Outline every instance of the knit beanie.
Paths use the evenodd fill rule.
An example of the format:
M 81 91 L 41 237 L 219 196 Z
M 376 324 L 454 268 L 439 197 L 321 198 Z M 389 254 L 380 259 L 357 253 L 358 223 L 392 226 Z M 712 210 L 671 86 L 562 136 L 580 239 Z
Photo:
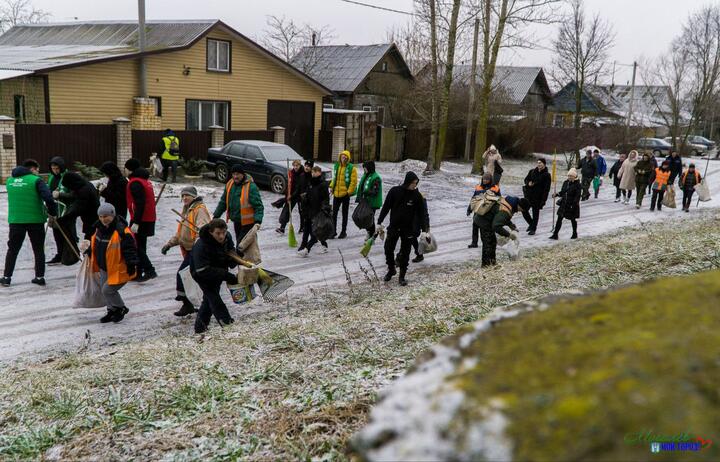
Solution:
M 116 214 L 115 207 L 111 204 L 106 202 L 102 204 L 101 204 L 97 211 L 97 215 L 100 216 L 115 216 Z
M 577 171 L 575 168 L 572 168 L 568 171 L 567 176 L 569 178 L 577 179 L 578 176 Z
M 124 166 L 127 170 L 132 172 L 138 169 L 141 165 L 139 161 L 137 159 L 131 158 L 124 164 Z
M 198 192 L 195 186 L 187 186 L 181 189 L 181 196 L 187 195 L 192 197 L 195 198 L 198 196 Z
M 245 170 L 243 168 L 240 164 L 236 164 L 231 167 L 231 173 L 239 173 L 244 175 L 245 174 Z

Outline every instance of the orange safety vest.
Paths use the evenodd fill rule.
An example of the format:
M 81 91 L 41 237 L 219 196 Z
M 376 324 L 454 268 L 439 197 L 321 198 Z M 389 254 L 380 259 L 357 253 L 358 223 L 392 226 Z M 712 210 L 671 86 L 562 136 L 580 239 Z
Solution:
M 190 239 L 193 241 L 197 240 L 198 236 L 197 228 L 196 223 L 197 214 L 199 209 L 206 208 L 205 204 L 199 203 L 201 204 L 191 208 L 187 213 L 186 217 L 185 217 L 187 221 L 186 225 L 181 222 L 178 223 L 177 231 L 177 235 L 180 236 L 184 227 L 187 227 L 190 235 Z M 181 254 L 185 257 L 187 252 L 181 244 L 180 246 L 181 250 Z
M 255 212 L 249 200 L 250 192 L 250 179 L 241 186 L 240 201 L 240 206 L 241 224 L 242 226 L 254 224 L 254 216 Z M 226 207 L 226 221 L 229 220 L 229 203 L 230 192 L 234 184 L 234 180 L 230 180 L 226 185 L 226 195 L 225 199 Z
M 481 184 L 479 184 L 475 186 L 475 190 L 476 192 L 480 191 L 484 191 L 488 189 Z M 489 190 L 499 194 L 500 190 L 499 186 L 497 185 L 493 185 Z
M 106 250 L 106 265 L 108 278 L 106 283 L 113 285 L 123 284 L 135 278 L 137 274 L 129 275 L 127 272 L 127 266 L 122 256 L 120 235 L 117 230 L 114 231 Z M 92 235 L 91 241 L 92 255 L 91 260 L 93 272 L 99 272 L 100 270 L 97 264 L 95 248 L 96 236 Z M 131 230 L 126 227 L 123 233 L 132 235 Z
M 659 186 L 663 186 L 668 184 L 669 177 L 671 173 L 669 170 L 665 172 L 662 171 L 660 167 L 655 169 L 656 176 L 655 181 L 658 185 Z
M 683 173 L 682 177 L 681 182 L 683 186 L 684 186 L 686 178 L 689 172 L 689 170 L 687 170 Z M 700 183 L 700 175 L 698 171 L 696 170 L 692 173 L 694 173 L 696 179 L 696 183 Z

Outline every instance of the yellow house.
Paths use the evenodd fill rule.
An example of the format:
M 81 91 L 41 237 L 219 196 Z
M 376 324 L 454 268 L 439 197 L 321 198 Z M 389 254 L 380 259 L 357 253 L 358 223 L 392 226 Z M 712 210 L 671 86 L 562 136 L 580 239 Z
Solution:
M 0 37 L 0 114 L 14 117 L 17 123 L 106 124 L 119 117 L 131 118 L 134 129 L 204 130 L 218 125 L 228 130 L 266 130 L 274 126 L 285 127 L 287 143 L 303 155 L 310 157 L 317 153 L 317 135 L 321 124 L 322 98 L 332 93 L 321 84 L 277 57 L 221 21 L 149 21 L 146 25 L 147 45 L 144 54 L 138 51 L 137 23 L 128 21 L 48 24 L 15 26 Z M 145 62 L 148 99 L 140 100 L 140 60 Z

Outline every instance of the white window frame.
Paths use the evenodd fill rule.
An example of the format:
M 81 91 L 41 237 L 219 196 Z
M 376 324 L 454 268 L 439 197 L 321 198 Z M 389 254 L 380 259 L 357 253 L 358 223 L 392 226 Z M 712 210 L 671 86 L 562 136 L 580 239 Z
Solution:
M 365 106 L 362 106 L 362 110 L 368 112 L 372 111 L 372 106 L 367 105 L 363 105 Z
M 229 120 L 230 102 L 228 101 L 189 100 L 186 101 L 186 130 L 203 130 L 203 125 L 207 127 L 214 125 L 219 125 L 223 127 L 227 130 L 229 130 L 230 121 Z M 202 105 L 212 104 L 212 109 L 213 119 L 210 123 L 204 124 L 202 118 L 203 112 Z M 188 116 L 190 111 L 191 105 L 197 105 L 197 127 L 191 127 L 188 122 Z M 217 105 L 224 105 L 225 108 L 224 113 L 224 124 L 218 124 L 217 117 Z
M 223 40 L 213 39 L 207 39 L 207 52 L 206 62 L 208 71 L 230 73 L 231 69 L 231 42 Z M 226 62 L 226 68 L 220 67 L 220 61 L 222 45 L 225 45 L 227 57 Z M 211 47 L 215 47 L 215 63 L 210 63 L 210 51 Z
M 564 115 L 562 114 L 554 114 L 553 117 L 553 122 L 552 126 L 556 128 L 563 128 L 564 126 Z M 560 123 L 558 123 L 558 118 L 560 118 Z
M 334 109 L 334 104 L 324 103 L 323 105 L 323 109 Z

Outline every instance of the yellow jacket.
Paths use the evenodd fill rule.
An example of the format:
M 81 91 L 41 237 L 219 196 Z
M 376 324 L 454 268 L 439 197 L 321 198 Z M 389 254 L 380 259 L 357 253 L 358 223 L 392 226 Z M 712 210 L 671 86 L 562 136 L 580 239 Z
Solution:
M 341 198 L 349 195 L 351 196 L 356 193 L 358 182 L 357 171 L 357 167 L 351 163 L 351 154 L 347 151 L 343 151 L 342 155 L 346 155 L 348 158 L 348 163 L 343 166 L 339 161 L 335 163 L 333 171 L 333 178 L 330 187 L 333 193 L 334 197 Z M 349 175 L 345 172 L 349 167 L 350 169 Z M 349 185 L 347 184 L 349 178 Z

